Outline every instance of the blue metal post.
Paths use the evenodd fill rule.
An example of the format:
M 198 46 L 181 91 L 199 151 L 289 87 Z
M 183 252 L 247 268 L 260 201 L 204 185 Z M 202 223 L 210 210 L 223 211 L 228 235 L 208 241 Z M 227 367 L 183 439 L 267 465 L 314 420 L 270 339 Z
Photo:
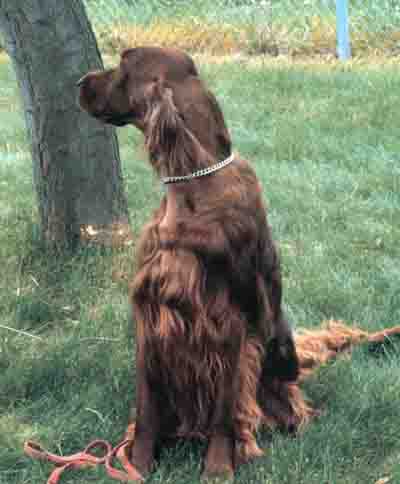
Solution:
M 340 60 L 346 60 L 351 57 L 351 53 L 349 33 L 348 5 L 348 0 L 336 0 L 337 31 L 337 53 Z

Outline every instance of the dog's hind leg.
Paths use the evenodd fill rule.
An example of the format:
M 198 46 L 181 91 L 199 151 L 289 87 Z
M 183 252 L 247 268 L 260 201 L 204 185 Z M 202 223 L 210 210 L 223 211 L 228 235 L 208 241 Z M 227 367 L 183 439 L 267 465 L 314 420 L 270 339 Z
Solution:
M 295 434 L 299 428 L 305 425 L 315 416 L 320 413 L 313 409 L 306 400 L 301 389 L 297 383 L 282 382 L 278 379 L 274 379 L 268 382 L 264 381 L 259 393 L 260 404 L 264 413 L 263 424 L 271 430 L 275 429 L 290 433 Z
M 306 424 L 315 416 L 319 414 L 318 410 L 314 410 L 305 399 L 301 390 L 299 383 L 312 374 L 314 370 L 343 353 L 350 352 L 355 345 L 364 344 L 374 351 L 386 343 L 391 344 L 395 338 L 400 337 L 400 326 L 373 333 L 369 333 L 356 327 L 351 327 L 339 321 L 329 321 L 323 328 L 307 330 L 295 335 L 295 343 L 300 365 L 300 373 L 298 382 L 281 382 L 275 378 L 268 378 L 267 371 L 263 376 L 259 391 L 259 402 L 264 412 L 264 424 L 271 429 L 277 428 L 285 431 L 294 432 L 300 427 Z

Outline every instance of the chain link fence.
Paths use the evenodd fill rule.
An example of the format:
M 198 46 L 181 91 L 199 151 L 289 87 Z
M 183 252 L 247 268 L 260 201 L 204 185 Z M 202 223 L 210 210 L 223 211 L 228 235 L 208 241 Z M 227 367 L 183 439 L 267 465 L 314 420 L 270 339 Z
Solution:
M 307 55 L 336 54 L 336 9 L 335 0 L 85 0 L 89 15 L 103 50 L 114 52 L 129 46 L 151 44 L 175 46 L 193 52 L 206 53 L 212 55 L 225 55 L 238 52 L 250 55 L 262 54 L 277 55 Z M 396 0 L 349 0 L 349 15 L 352 52 L 354 56 L 369 54 L 393 56 L 400 54 L 400 2 Z

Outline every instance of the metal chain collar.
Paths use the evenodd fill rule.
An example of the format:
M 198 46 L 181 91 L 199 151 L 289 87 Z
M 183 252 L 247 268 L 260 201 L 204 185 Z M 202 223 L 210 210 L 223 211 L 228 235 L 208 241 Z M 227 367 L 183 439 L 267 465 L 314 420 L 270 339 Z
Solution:
M 206 176 L 219 170 L 230 164 L 234 159 L 234 154 L 231 154 L 228 158 L 212 166 L 199 170 L 188 175 L 168 177 L 163 178 L 162 181 L 165 185 L 174 183 L 185 182 L 198 178 Z

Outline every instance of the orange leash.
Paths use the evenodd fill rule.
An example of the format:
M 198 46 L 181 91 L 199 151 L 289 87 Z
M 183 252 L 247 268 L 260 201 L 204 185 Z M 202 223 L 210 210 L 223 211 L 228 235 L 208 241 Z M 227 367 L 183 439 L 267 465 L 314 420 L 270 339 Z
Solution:
M 67 456 L 61 456 L 51 453 L 44 449 L 40 444 L 30 441 L 25 442 L 24 447 L 25 454 L 36 460 L 42 460 L 54 463 L 57 467 L 52 472 L 46 484 L 58 484 L 64 471 L 71 469 L 80 469 L 100 465 L 104 465 L 108 476 L 121 482 L 140 482 L 145 480 L 130 462 L 127 452 L 132 443 L 134 430 L 133 425 L 129 425 L 127 435 L 129 437 L 124 440 L 114 448 L 106 441 L 102 440 L 96 440 L 90 443 L 83 451 Z M 95 449 L 100 449 L 104 450 L 104 455 L 99 457 L 90 452 Z M 113 462 L 116 458 L 123 467 L 123 471 L 113 467 Z

